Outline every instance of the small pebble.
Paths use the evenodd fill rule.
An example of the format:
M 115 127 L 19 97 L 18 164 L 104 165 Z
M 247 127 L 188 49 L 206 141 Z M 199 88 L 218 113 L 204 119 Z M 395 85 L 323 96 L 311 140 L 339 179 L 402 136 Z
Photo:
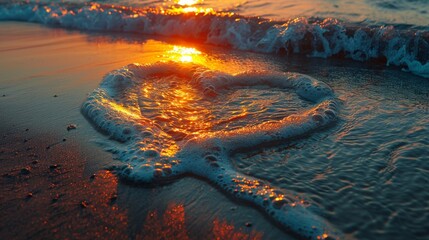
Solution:
M 234 211 L 238 208 L 236 207 L 231 207 L 230 210 L 232 211 Z
M 29 192 L 26 197 L 28 199 L 33 197 L 33 194 L 30 192 Z
M 4 94 L 1 96 L 6 97 L 6 95 Z
M 65 142 L 67 140 L 65 138 L 61 141 Z
M 26 130 L 25 128 L 25 131 L 29 131 L 28 127 Z
M 80 204 L 81 208 L 87 208 L 88 204 L 86 201 L 82 201 Z
M 47 146 L 46 149 L 50 149 L 50 146 Z
M 75 124 L 69 124 L 67 127 L 67 131 L 73 130 L 77 128 L 77 125 Z
M 54 203 L 58 201 L 60 196 L 57 194 L 56 195 L 52 200 L 52 203 Z
M 49 169 L 52 170 L 56 169 L 60 166 L 56 164 L 52 165 L 51 166 L 50 164 Z
M 253 224 L 250 222 L 246 222 L 245 225 L 247 227 L 252 227 Z
M 91 180 L 95 179 L 96 175 L 97 174 L 92 174 L 90 177 Z
M 32 160 L 32 164 L 38 164 L 39 161 L 38 160 L 34 160 L 33 162 Z
M 30 168 L 31 167 L 24 167 L 26 168 L 22 168 L 20 172 L 21 174 L 26 175 L 27 175 L 31 173 Z
M 28 142 L 28 139 L 24 139 L 24 143 Z
M 111 203 L 112 202 L 116 201 L 118 196 L 116 195 L 118 194 L 113 194 L 110 199 Z
M 55 94 L 53 97 L 57 97 L 59 96 Z

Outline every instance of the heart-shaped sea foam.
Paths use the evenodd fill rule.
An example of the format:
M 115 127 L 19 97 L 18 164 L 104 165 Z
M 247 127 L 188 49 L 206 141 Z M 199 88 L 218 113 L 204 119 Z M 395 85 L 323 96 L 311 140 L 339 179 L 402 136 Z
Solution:
M 192 174 L 202 177 L 215 184 L 221 189 L 243 200 L 250 202 L 266 211 L 272 218 L 297 235 L 311 239 L 319 239 L 338 234 L 322 219 L 307 209 L 309 203 L 299 199 L 281 189 L 276 189 L 266 182 L 236 171 L 230 161 L 230 156 L 234 151 L 259 147 L 263 145 L 280 143 L 309 134 L 335 121 L 337 117 L 338 108 L 332 89 L 324 83 L 302 74 L 277 72 L 247 72 L 233 75 L 211 70 L 205 67 L 190 63 L 160 62 L 152 65 L 142 65 L 132 64 L 108 74 L 104 79 L 99 88 L 92 93 L 82 107 L 82 112 L 95 126 L 115 140 L 123 142 L 126 147 L 113 151 L 125 166 L 116 170 L 121 177 L 134 182 L 151 183 L 174 179 L 185 174 Z M 213 113 L 217 106 L 214 100 L 230 88 L 255 88 L 256 86 L 271 89 L 288 89 L 293 91 L 301 98 L 314 104 L 310 107 L 282 118 L 246 124 L 229 128 L 228 123 L 247 116 L 243 113 L 220 119 L 213 118 Z

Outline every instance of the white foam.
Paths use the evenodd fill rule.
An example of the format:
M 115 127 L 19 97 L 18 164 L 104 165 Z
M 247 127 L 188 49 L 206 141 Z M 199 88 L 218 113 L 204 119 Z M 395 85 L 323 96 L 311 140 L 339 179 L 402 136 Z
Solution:
M 141 66 L 133 64 L 107 74 L 99 88 L 94 91 L 82 106 L 82 112 L 93 124 L 112 138 L 125 144 L 113 150 L 125 166 L 118 169 L 118 175 L 131 181 L 150 183 L 154 183 L 189 173 L 205 178 L 227 192 L 242 200 L 248 201 L 261 208 L 286 228 L 302 237 L 315 239 L 326 233 L 336 234 L 325 221 L 307 209 L 308 204 L 280 189 L 276 189 L 267 182 L 236 172 L 228 157 L 235 151 L 259 146 L 266 143 L 277 143 L 290 140 L 292 138 L 309 134 L 335 121 L 338 109 L 333 92 L 327 85 L 308 76 L 294 73 L 260 72 L 247 72 L 235 75 L 210 70 L 199 65 L 173 62 L 159 63 Z M 261 85 L 277 88 L 286 88 L 294 90 L 300 97 L 314 102 L 314 107 L 276 121 L 265 122 L 232 130 L 210 131 L 177 141 L 170 135 L 154 120 L 144 116 L 147 106 L 141 103 L 141 91 L 145 83 L 155 78 L 164 79 L 172 75 L 181 84 L 189 84 L 207 101 L 216 96 L 207 92 L 207 87 L 221 95 L 225 89 L 233 87 L 253 87 Z
M 99 31 L 131 32 L 196 39 L 208 43 L 223 46 L 230 46 L 237 49 L 271 53 L 285 50 L 289 53 L 303 53 L 310 56 L 326 58 L 340 54 L 358 61 L 364 61 L 375 58 L 387 58 L 386 63 L 399 66 L 405 66 L 411 72 L 427 78 L 429 54 L 429 35 L 426 31 L 402 32 L 391 26 L 383 27 L 349 27 L 337 20 L 328 18 L 320 21 L 311 22 L 306 18 L 294 19 L 283 23 L 275 22 L 268 22 L 264 19 L 254 18 L 246 18 L 238 16 L 212 12 L 204 14 L 180 14 L 162 13 L 157 9 L 147 10 L 117 6 L 93 4 L 60 4 L 16 3 L 0 5 L 0 20 L 15 20 L 37 22 L 49 25 L 86 30 Z

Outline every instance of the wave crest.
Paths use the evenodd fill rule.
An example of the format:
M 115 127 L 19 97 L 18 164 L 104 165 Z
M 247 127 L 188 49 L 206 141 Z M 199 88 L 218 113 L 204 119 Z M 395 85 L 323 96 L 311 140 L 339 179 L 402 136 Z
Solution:
M 121 6 L 93 4 L 64 4 L 13 3 L 0 5 L 0 20 L 15 20 L 37 22 L 48 25 L 84 30 L 99 31 L 129 32 L 186 38 L 216 45 L 231 47 L 237 49 L 269 53 L 304 54 L 315 57 L 345 57 L 360 61 L 367 61 L 373 59 L 385 61 L 387 65 L 401 66 L 406 70 L 423 77 L 429 78 L 429 32 L 422 30 L 403 30 L 397 29 L 393 26 L 360 26 L 343 23 L 335 19 L 322 19 L 298 18 L 283 22 L 274 22 L 260 18 L 247 18 L 225 12 L 203 11 L 189 12 L 171 11 L 167 9 L 143 9 Z

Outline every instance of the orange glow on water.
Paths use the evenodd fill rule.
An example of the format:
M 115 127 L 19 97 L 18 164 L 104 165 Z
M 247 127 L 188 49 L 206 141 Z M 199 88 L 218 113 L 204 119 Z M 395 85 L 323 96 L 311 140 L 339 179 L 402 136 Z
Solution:
M 204 8 L 198 7 L 200 8 L 194 7 L 186 7 L 184 8 L 180 8 L 180 12 L 181 11 L 184 13 L 201 13 L 208 14 L 213 13 L 214 15 L 215 11 L 211 8 Z
M 134 111 L 128 107 L 129 108 L 120 105 L 114 102 L 108 101 L 107 101 L 111 108 L 117 112 L 118 112 L 123 116 L 129 117 L 135 119 L 139 119 L 141 116 L 139 114 L 137 109 Z
M 197 0 L 179 0 L 177 4 L 184 6 L 191 6 L 201 2 L 203 1 Z
M 157 109 L 157 114 L 153 118 L 164 132 L 168 133 L 174 140 L 179 141 L 189 135 L 200 134 L 210 129 L 212 125 L 210 119 L 212 118 L 210 110 L 197 104 L 202 98 L 202 97 L 198 90 L 185 82 L 184 79 L 178 78 L 174 78 L 170 80 L 179 84 L 161 82 L 146 82 L 142 89 L 142 94 L 154 101 L 150 103 Z M 179 149 L 172 148 L 170 153 L 168 155 L 175 153 Z M 156 88 L 158 92 L 154 91 Z
M 201 63 L 203 59 L 202 54 L 202 53 L 194 48 L 183 47 L 179 46 L 174 46 L 173 49 L 167 52 L 169 56 L 172 60 L 178 61 L 186 63 L 187 62 Z

